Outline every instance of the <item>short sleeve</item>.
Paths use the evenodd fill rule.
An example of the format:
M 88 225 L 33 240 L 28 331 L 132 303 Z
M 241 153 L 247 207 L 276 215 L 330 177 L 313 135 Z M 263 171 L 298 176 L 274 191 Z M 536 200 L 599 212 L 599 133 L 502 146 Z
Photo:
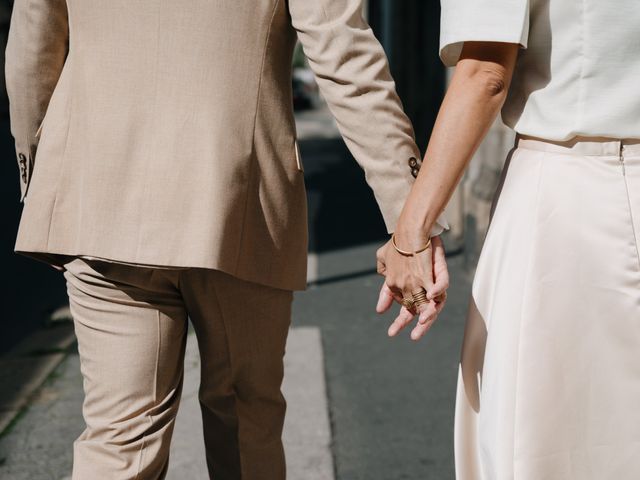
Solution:
M 474 41 L 516 43 L 526 49 L 529 30 L 529 0 L 442 0 L 440 51 L 441 58 L 446 66 L 455 66 L 460 56 L 464 42 Z

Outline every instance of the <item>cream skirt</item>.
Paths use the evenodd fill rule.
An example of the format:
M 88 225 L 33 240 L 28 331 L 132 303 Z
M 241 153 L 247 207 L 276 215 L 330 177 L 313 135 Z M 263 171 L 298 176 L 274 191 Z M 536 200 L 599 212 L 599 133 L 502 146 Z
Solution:
M 457 395 L 455 427 L 456 472 L 458 480 L 639 480 L 640 472 L 640 141 L 608 141 L 604 139 L 584 139 L 576 142 L 554 143 L 522 138 L 507 163 L 492 220 L 477 269 L 463 347 Z

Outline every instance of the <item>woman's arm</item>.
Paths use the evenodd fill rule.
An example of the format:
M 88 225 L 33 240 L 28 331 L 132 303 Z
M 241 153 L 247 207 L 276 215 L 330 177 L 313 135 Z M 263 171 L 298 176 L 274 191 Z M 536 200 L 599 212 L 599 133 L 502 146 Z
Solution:
M 451 197 L 470 160 L 492 125 L 506 98 L 516 61 L 519 45 L 507 43 L 466 42 L 464 46 L 449 88 L 442 105 L 431 137 L 421 171 L 403 209 L 395 231 L 396 243 L 399 248 L 406 251 L 419 251 L 427 242 L 431 228 Z M 424 288 L 428 293 L 428 298 L 432 300 L 442 294 L 448 285 L 438 282 L 434 283 L 433 260 L 433 249 L 412 257 L 400 255 L 391 244 L 387 244 L 379 255 L 379 263 L 382 263 L 387 286 L 396 299 L 411 297 L 412 293 Z M 420 338 L 428 329 L 439 312 L 432 306 L 421 311 L 420 321 L 412 333 L 412 339 Z M 403 310 L 389 330 L 390 335 L 394 335 L 413 319 L 413 314 Z M 383 310 L 389 303 L 382 302 Z
M 515 44 L 471 42 L 465 44 L 450 85 L 438 115 L 425 157 L 423 167 L 403 209 L 396 232 L 396 238 L 399 246 L 408 250 L 417 249 L 424 244 L 433 223 L 450 199 L 469 162 L 486 135 L 505 101 L 511 80 L 519 46 Z

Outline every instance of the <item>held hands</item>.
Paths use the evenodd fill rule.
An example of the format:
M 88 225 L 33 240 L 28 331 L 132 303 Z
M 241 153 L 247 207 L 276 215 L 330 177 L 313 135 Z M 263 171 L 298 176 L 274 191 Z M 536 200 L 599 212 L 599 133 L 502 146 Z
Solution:
M 404 255 L 398 252 L 391 240 L 377 251 L 377 271 L 386 278 L 381 290 L 376 310 L 379 314 L 389 310 L 393 304 L 394 300 L 403 306 L 388 331 L 389 336 L 395 336 L 418 316 L 418 321 L 411 333 L 411 339 L 418 340 L 431 328 L 446 302 L 446 291 L 449 285 L 449 277 L 442 240 L 438 236 L 432 238 L 431 245 L 425 250 L 412 256 Z M 421 292 L 426 292 L 426 301 L 420 296 Z M 410 305 L 412 301 L 417 302 L 415 306 Z

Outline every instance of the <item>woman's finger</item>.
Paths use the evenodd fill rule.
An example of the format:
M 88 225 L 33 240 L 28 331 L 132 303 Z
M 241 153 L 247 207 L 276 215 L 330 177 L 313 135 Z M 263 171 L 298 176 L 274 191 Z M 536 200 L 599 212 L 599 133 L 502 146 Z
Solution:
M 415 257 L 418 262 L 419 271 L 417 273 L 419 281 L 419 286 L 423 288 L 428 293 L 433 289 L 434 279 L 434 251 L 432 246 L 424 252 Z
M 395 336 L 413 320 L 414 314 L 405 307 L 402 307 L 399 314 L 391 325 L 388 330 L 388 334 L 391 338 Z
M 433 300 L 439 308 L 441 310 L 448 297 L 448 295 L 446 291 L 443 292 L 443 293 L 435 297 Z
M 434 282 L 428 293 L 428 298 L 431 300 L 435 299 L 443 294 L 449 287 L 449 275 L 444 247 L 440 237 L 434 237 L 432 240 L 434 250 L 433 253 L 433 272 Z
M 411 335 L 412 340 L 418 340 L 424 336 L 432 327 L 435 323 L 439 315 L 442 311 L 446 302 L 446 291 L 443 300 L 438 303 L 434 301 L 430 302 L 429 308 L 424 308 L 420 315 L 419 320 L 415 328 L 412 330 Z
M 425 323 L 419 323 L 415 326 L 410 335 L 412 340 L 416 341 L 422 338 L 431 328 L 435 322 L 436 317 L 435 315 Z
M 420 307 L 428 303 L 428 293 L 432 287 L 433 283 L 433 275 L 432 252 L 431 247 L 425 251 L 411 258 L 409 281 L 405 282 L 402 289 L 403 298 L 412 299 L 416 304 L 416 309 L 418 313 L 422 311 Z
M 423 324 L 427 323 L 433 316 L 438 314 L 436 303 L 434 301 L 430 301 L 425 304 L 418 307 L 419 318 L 418 319 L 418 323 Z
M 447 295 L 445 291 L 440 297 L 440 300 L 436 299 L 429 302 L 424 308 L 420 309 L 418 323 L 420 324 L 424 324 L 435 321 L 437 317 L 442 311 L 446 303 Z

